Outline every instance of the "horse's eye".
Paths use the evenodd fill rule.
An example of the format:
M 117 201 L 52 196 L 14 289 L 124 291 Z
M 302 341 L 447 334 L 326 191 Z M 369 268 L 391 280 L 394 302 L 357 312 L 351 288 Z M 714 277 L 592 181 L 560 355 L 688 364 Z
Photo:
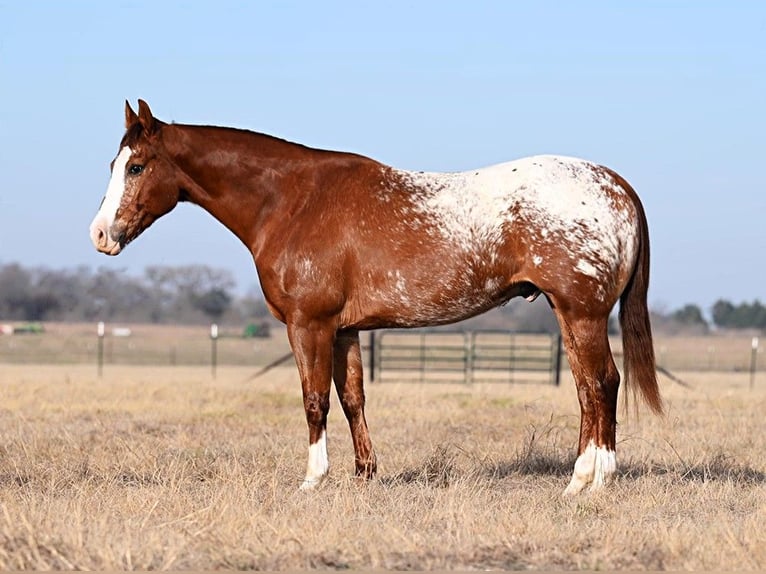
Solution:
M 128 173 L 131 175 L 138 175 L 142 173 L 144 169 L 144 165 L 135 164 L 131 164 L 128 169 Z

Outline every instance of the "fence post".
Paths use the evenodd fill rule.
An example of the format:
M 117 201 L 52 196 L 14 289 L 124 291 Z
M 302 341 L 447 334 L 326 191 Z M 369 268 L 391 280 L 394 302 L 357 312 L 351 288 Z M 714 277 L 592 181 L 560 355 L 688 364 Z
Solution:
M 98 338 L 97 351 L 97 367 L 98 379 L 102 378 L 103 372 L 104 350 L 105 324 L 103 321 L 97 323 L 97 334 Z
M 555 386 L 559 386 L 560 384 L 561 359 L 562 353 L 562 337 L 560 334 L 555 336 L 555 346 L 554 369 L 554 382 Z
M 750 389 L 752 390 L 754 386 L 755 377 L 757 364 L 757 357 L 759 345 L 759 337 L 752 337 L 751 361 L 750 362 Z
M 466 383 L 471 384 L 473 383 L 473 359 L 475 344 L 475 332 L 463 332 L 464 340 L 464 354 L 465 352 L 464 362 L 465 374 L 464 379 Z
M 420 336 L 419 350 L 420 366 L 420 383 L 423 383 L 425 379 L 425 333 L 421 331 Z
M 369 354 L 370 376 L 370 382 L 373 383 L 375 382 L 375 331 L 369 331 Z
M 218 328 L 217 324 L 213 323 L 210 330 L 211 346 L 211 364 L 212 378 L 215 379 L 216 377 L 217 361 L 217 350 Z

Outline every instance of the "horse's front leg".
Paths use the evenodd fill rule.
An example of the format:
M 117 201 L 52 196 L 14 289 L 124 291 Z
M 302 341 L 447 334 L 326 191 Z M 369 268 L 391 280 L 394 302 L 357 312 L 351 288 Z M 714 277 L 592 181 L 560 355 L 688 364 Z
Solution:
M 326 429 L 332 373 L 333 344 L 335 335 L 335 329 L 323 322 L 313 321 L 290 321 L 287 326 L 289 339 L 297 365 L 302 386 L 304 406 L 309 432 L 308 460 L 305 478 L 300 488 L 304 490 L 312 489 L 320 484 L 329 471 Z
M 337 392 L 351 432 L 355 455 L 355 475 L 367 479 L 373 477 L 377 469 L 376 457 L 372 446 L 364 413 L 365 397 L 363 386 L 363 373 L 359 335 L 358 331 L 340 331 L 334 343 L 334 363 L 333 376 Z

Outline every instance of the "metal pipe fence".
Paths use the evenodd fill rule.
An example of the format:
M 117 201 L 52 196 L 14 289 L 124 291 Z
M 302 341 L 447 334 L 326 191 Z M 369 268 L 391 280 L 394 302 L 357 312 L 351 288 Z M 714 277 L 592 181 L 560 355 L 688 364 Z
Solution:
M 559 384 L 561 360 L 561 341 L 559 336 L 516 333 L 508 331 L 420 331 L 386 331 L 377 336 L 372 336 L 369 345 L 369 363 L 372 367 L 372 379 L 384 382 L 392 380 L 418 382 L 459 382 L 463 383 L 488 382 Z
M 216 366 L 250 366 L 256 369 L 290 353 L 285 328 L 272 328 L 269 337 L 245 338 L 240 327 L 220 327 L 214 338 L 210 326 L 133 325 L 129 327 L 106 325 L 100 331 L 96 324 L 46 324 L 44 330 L 0 335 L 0 363 L 53 364 L 89 363 L 104 370 L 113 365 L 166 365 L 209 366 L 213 374 Z M 453 380 L 457 382 L 489 380 L 520 382 L 530 373 L 536 373 L 534 379 L 541 382 L 551 382 L 545 372 L 566 372 L 568 366 L 565 353 L 555 353 L 550 349 L 556 340 L 549 335 L 540 335 L 536 341 L 529 343 L 531 336 L 507 331 L 480 331 L 461 333 L 439 330 L 421 332 L 385 330 L 360 334 L 367 380 L 389 380 L 397 376 L 404 380 Z M 757 335 L 731 333 L 726 335 L 688 336 L 655 336 L 655 350 L 658 365 L 673 372 L 734 372 L 751 373 L 752 385 L 757 383 L 756 373 L 766 371 L 766 363 L 761 356 L 764 350 Z M 622 345 L 620 336 L 610 338 L 617 365 L 621 365 Z M 549 365 L 554 356 L 559 365 Z

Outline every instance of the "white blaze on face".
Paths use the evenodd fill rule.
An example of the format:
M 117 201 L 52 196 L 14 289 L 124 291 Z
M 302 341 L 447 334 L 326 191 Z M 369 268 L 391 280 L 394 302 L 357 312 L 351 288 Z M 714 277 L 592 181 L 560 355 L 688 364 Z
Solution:
M 99 215 L 105 217 L 109 225 L 113 223 L 122 200 L 125 189 L 125 179 L 127 164 L 133 151 L 127 146 L 122 148 L 116 158 L 104 201 L 99 211 Z
M 328 472 L 329 468 L 329 463 L 327 449 L 326 431 L 322 431 L 319 439 L 316 443 L 309 445 L 307 469 L 305 478 L 300 488 L 302 490 L 310 490 L 319 485 Z
M 129 147 L 125 146 L 120 151 L 115 160 L 112 171 L 106 194 L 99 210 L 92 222 L 90 228 L 91 239 L 96 247 L 103 247 L 98 240 L 99 232 L 107 234 L 106 240 L 108 245 L 113 242 L 108 235 L 111 227 L 113 225 L 125 191 L 125 180 L 127 164 L 131 155 L 132 151 Z

